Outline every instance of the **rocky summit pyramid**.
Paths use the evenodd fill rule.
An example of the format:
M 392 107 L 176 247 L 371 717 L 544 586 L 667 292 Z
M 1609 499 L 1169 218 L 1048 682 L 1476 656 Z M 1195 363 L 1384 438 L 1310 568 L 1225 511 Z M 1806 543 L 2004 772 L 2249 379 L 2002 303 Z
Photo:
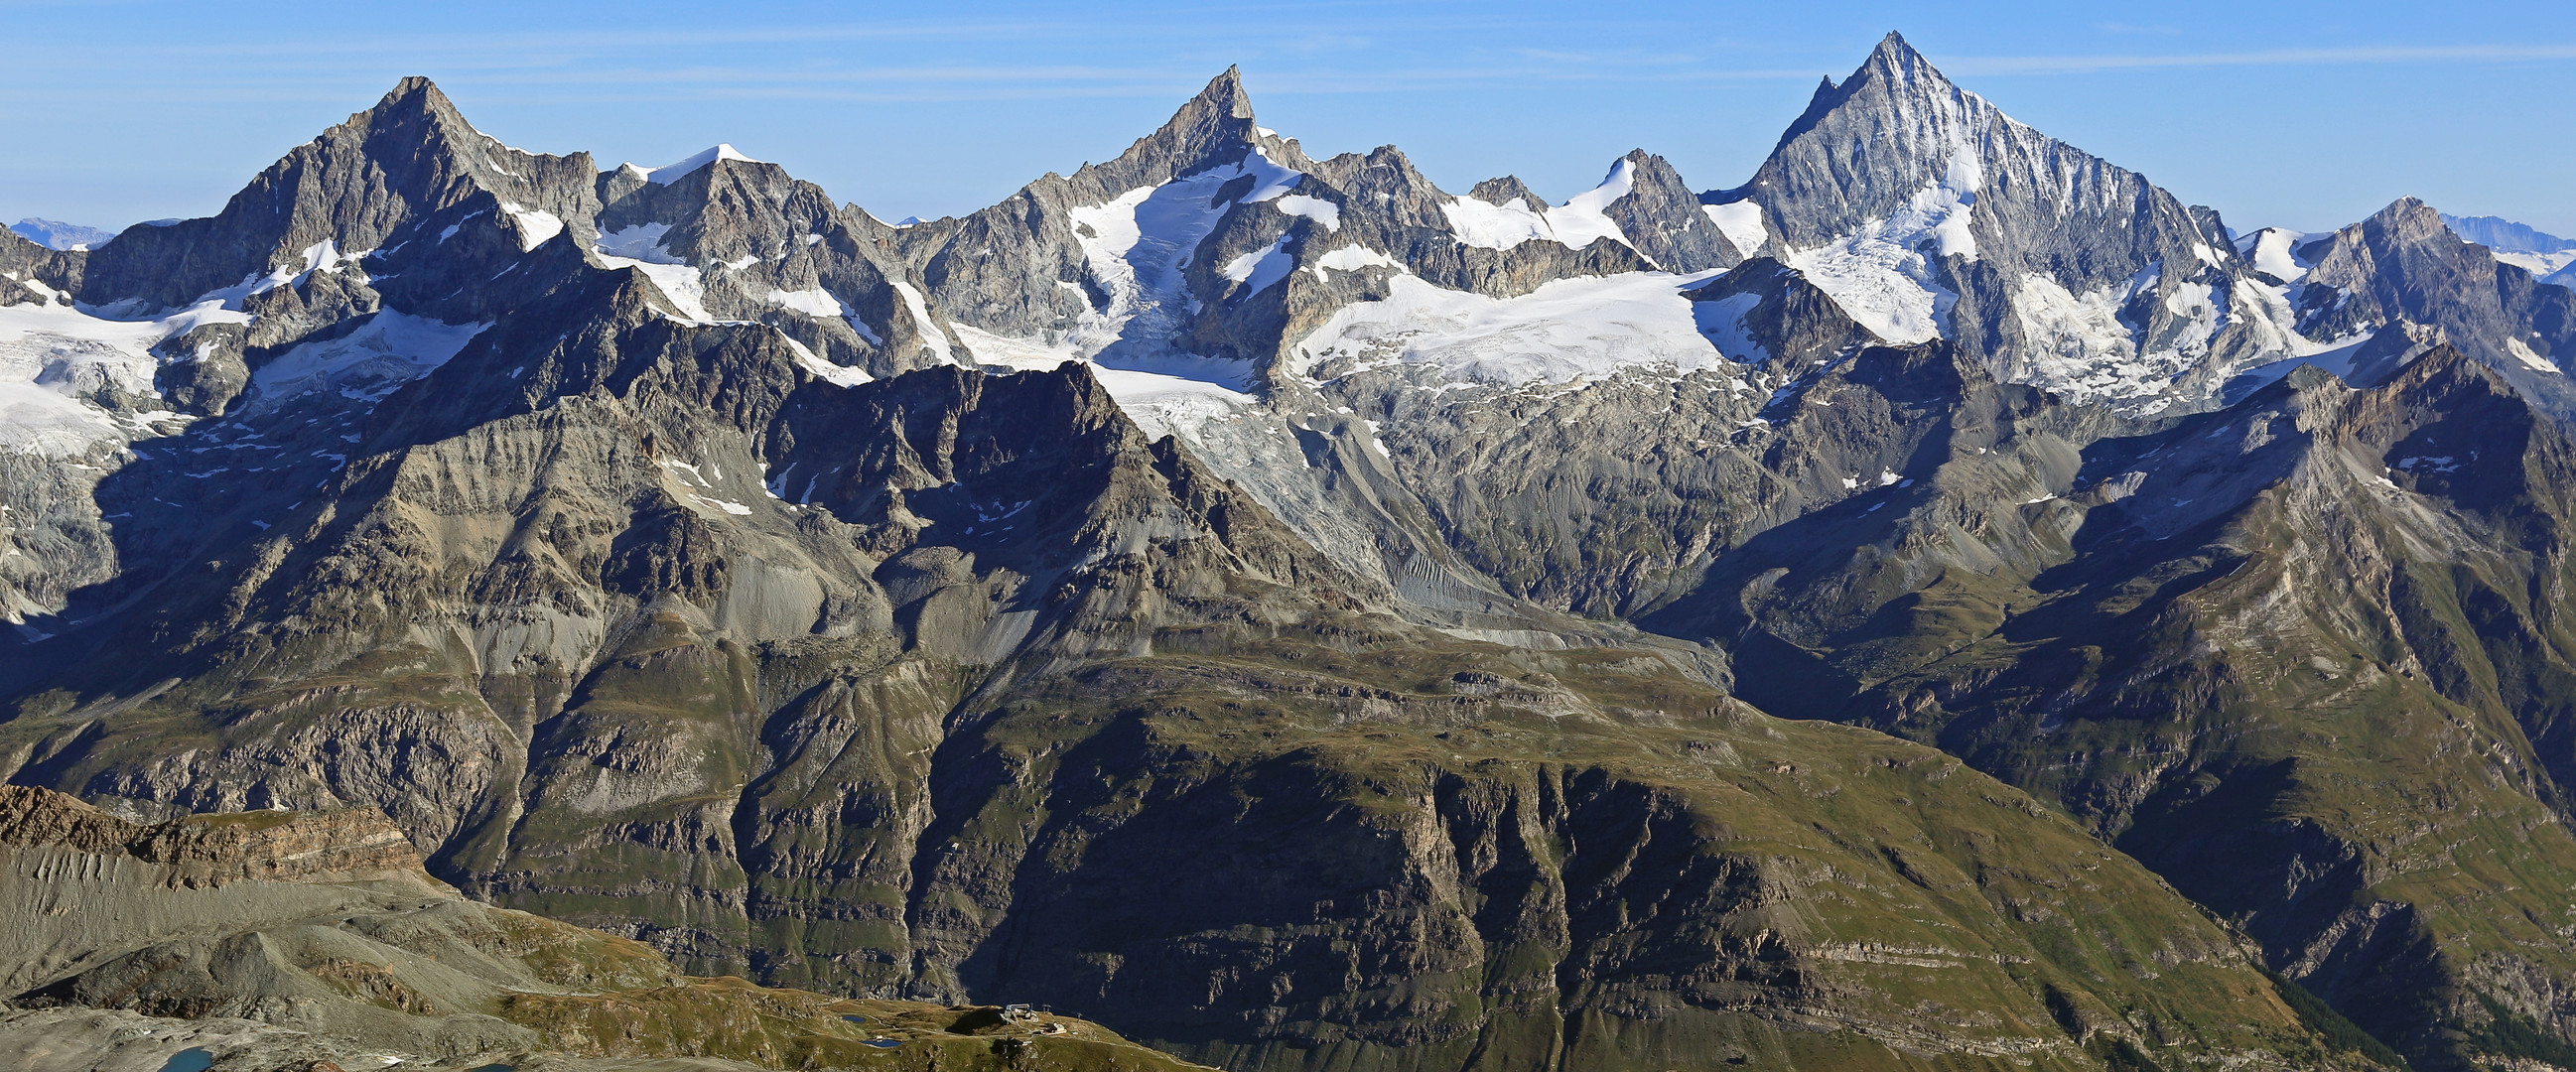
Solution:
M 281 158 L 212 218 L 141 225 L 80 250 L 0 234 L 0 841 L 11 860 L 0 1053 L 96 1068 L 181 1040 L 245 1069 L 381 1056 L 541 1067 L 1178 1067 L 1289 1070 L 1796 1068 L 2302 1069 L 2576 1067 L 2568 547 L 2570 292 L 2411 199 L 2331 235 L 2230 231 L 2215 213 L 2015 121 L 1891 34 L 1848 79 L 1826 82 L 1748 181 L 1705 191 L 1641 148 L 1559 202 L 1506 175 L 1443 190 L 1392 146 L 1320 158 L 1263 125 L 1233 69 L 1112 160 L 1038 178 L 992 209 L 893 226 L 727 144 L 657 167 L 524 152 L 484 136 L 419 78 Z

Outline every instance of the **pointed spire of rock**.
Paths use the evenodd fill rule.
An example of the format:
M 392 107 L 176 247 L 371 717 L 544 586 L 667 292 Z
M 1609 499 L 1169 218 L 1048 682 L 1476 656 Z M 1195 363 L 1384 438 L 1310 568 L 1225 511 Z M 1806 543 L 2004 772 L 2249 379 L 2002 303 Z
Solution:
M 1745 258 L 1702 208 L 1697 197 L 1667 160 L 1639 148 L 1620 158 L 1628 167 L 1628 191 L 1602 208 L 1637 250 L 1665 270 L 1686 273 L 1733 266 Z
M 365 115 L 402 112 L 417 114 L 443 113 L 450 116 L 456 114 L 452 101 L 427 77 L 414 75 L 403 78 Z
M 1535 209 L 1545 205 L 1545 201 L 1516 176 L 1506 175 L 1484 180 L 1472 187 L 1467 196 L 1499 206 L 1507 206 L 1518 200 L 1522 208 Z
M 1243 161 L 1256 148 L 1278 163 L 1305 171 L 1313 166 L 1293 145 L 1258 127 L 1238 67 L 1231 66 L 1211 80 L 1201 92 L 1186 103 L 1155 133 L 1137 141 L 1115 161 L 1087 167 L 1079 174 L 1103 183 L 1103 190 L 1112 194 Z
M 1193 102 L 1218 110 L 1219 114 L 1246 120 L 1254 118 L 1249 98 L 1242 86 L 1239 65 L 1230 65 L 1226 70 L 1212 79 Z
M 367 110 L 355 113 L 333 130 L 365 143 L 387 138 L 421 142 L 425 146 L 436 141 L 487 138 L 466 121 L 454 104 L 430 79 L 422 76 L 409 76 L 402 79 Z

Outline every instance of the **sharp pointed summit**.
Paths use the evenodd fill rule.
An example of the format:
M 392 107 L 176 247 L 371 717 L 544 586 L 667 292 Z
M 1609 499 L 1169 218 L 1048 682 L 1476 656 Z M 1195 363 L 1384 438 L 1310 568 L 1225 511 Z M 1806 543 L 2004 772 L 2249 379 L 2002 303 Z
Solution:
M 1861 69 L 1861 73 L 1879 73 L 1901 82 L 1948 87 L 1952 83 L 1898 32 L 1891 31 L 1875 46 Z
M 1076 177 L 1096 180 L 1113 193 L 1163 182 L 1218 167 L 1242 163 L 1252 152 L 1259 152 L 1284 166 L 1304 170 L 1313 165 L 1294 144 L 1256 124 L 1252 102 L 1244 90 L 1239 69 L 1231 66 L 1211 80 L 1201 92 L 1180 107 L 1156 132 L 1136 141 L 1115 160 L 1085 167 Z
M 2559 413 L 2576 413 L 2576 388 L 2569 387 L 2563 370 L 2576 358 L 2576 290 L 2540 283 L 2527 269 L 2499 262 L 2489 251 L 2458 236 L 2434 207 L 2408 195 L 2368 218 L 2300 246 L 2296 255 L 2313 265 L 2302 277 L 2296 300 L 2301 326 L 2312 337 L 2348 337 L 2391 323 L 2407 322 L 2438 326 L 2453 343 Z
M 417 222 L 480 196 L 517 220 L 523 239 L 560 232 L 563 221 L 595 213 L 594 172 L 586 153 L 563 157 L 517 151 L 475 129 L 432 82 L 418 76 L 403 79 L 377 103 L 285 154 L 213 217 L 129 230 L 91 261 L 83 292 L 93 301 L 135 297 L 160 306 L 175 306 L 305 259 L 326 240 L 339 255 L 353 255 L 397 245 Z
M 1250 99 L 1243 87 L 1239 64 L 1230 66 L 1213 78 L 1194 100 L 1221 107 L 1228 115 L 1247 120 L 1253 117 Z

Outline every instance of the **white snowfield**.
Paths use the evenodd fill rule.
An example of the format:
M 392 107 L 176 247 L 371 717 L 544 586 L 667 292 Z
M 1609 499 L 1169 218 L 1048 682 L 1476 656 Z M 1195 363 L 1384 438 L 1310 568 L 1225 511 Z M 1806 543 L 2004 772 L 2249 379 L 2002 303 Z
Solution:
M 248 298 L 281 287 L 301 285 L 314 274 L 356 271 L 370 251 L 344 252 L 326 238 L 265 274 L 251 274 L 178 310 L 145 310 L 128 301 L 104 308 L 71 305 L 59 294 L 44 305 L 0 306 L 0 450 L 64 458 L 162 433 L 153 426 L 175 416 L 164 410 L 138 415 L 111 412 L 91 400 L 103 388 L 139 400 L 158 398 L 154 376 L 162 362 L 201 360 L 203 353 L 152 353 L 163 341 L 204 324 L 251 322 L 241 305 Z M 297 346 L 271 360 L 255 373 L 245 404 L 252 409 L 272 408 L 283 400 L 316 390 L 334 390 L 369 403 L 446 362 L 486 325 L 452 325 L 384 309 L 345 337 Z
M 1458 197 L 1440 206 L 1459 242 L 1466 245 L 1501 250 L 1535 239 L 1550 240 L 1580 250 L 1603 238 L 1634 247 L 1603 210 L 1633 190 L 1633 164 L 1624 158 L 1615 162 L 1602 183 L 1557 207 L 1529 206 L 1519 197 L 1499 206 L 1471 197 Z
M 1221 271 L 1226 278 L 1242 285 L 1244 293 L 1255 294 L 1285 278 L 1294 268 L 1295 257 L 1285 250 L 1291 236 L 1283 233 L 1271 246 L 1241 255 L 1229 262 Z
M 958 323 L 954 328 L 959 341 L 978 366 L 994 372 L 1051 371 L 1068 362 L 1084 363 L 1126 414 L 1151 438 L 1194 429 L 1208 420 L 1229 418 L 1258 405 L 1256 397 L 1209 379 L 1107 366 L 1088 360 L 1067 342 L 1050 347 L 1036 340 L 1014 339 Z M 1247 376 L 1250 370 L 1238 370 L 1226 369 L 1238 376 Z
M 1326 269 L 1347 272 L 1355 272 L 1372 267 L 1386 268 L 1399 272 L 1406 270 L 1403 264 L 1384 253 L 1365 246 L 1354 245 L 1331 249 L 1311 260 L 1309 270 L 1320 275 Z
M 303 285 L 312 275 L 355 270 L 365 279 L 364 269 L 357 267 L 373 250 L 343 253 L 337 249 L 335 240 L 325 239 L 302 250 L 298 256 L 300 263 L 292 262 L 278 266 L 265 275 L 253 273 L 231 286 L 217 289 L 200 296 L 198 304 L 213 303 L 216 307 L 239 310 L 244 299 L 282 287 Z M 142 310 L 123 308 L 130 303 L 120 302 L 116 308 L 101 310 L 102 314 L 121 318 L 141 314 Z
M 1744 318 L 1760 302 L 1760 294 L 1742 293 L 1713 301 L 1694 303 L 1693 314 L 1698 327 L 1722 353 L 1736 363 L 1750 366 L 1767 364 L 1772 356 L 1761 344 L 1751 338 L 1745 327 Z
M 1725 204 L 1703 205 L 1702 210 L 1740 254 L 1748 258 L 1755 256 L 1768 241 L 1768 233 L 1759 203 L 1748 199 Z
M 594 254 L 608 269 L 632 268 L 643 274 L 684 317 L 696 321 L 714 321 L 703 305 L 705 292 L 700 270 L 661 245 L 670 228 L 666 224 L 650 223 L 602 233 L 593 247 Z
M 2540 355 L 2520 339 L 2508 337 L 2505 343 L 2506 349 L 2514 358 L 2525 366 L 2535 371 L 2551 373 L 2563 373 L 2561 367 L 2551 360 Z
M 1580 378 L 1603 378 L 1631 368 L 1667 367 L 1683 373 L 1733 365 L 1701 327 L 1699 311 L 1681 292 L 1718 273 L 1682 276 L 1654 271 L 1554 281 L 1525 296 L 1501 299 L 1441 288 L 1408 274 L 1392 279 L 1388 299 L 1347 305 L 1293 347 L 1289 367 L 1294 374 L 1339 376 L 1363 369 L 1404 363 L 1436 370 L 1451 382 L 1519 386 L 1568 383 Z
M 1304 174 L 1276 163 L 1256 147 L 1238 162 L 1151 187 L 1132 189 L 1102 205 L 1073 208 L 1071 214 L 1091 281 L 1109 297 L 1105 310 L 1085 310 L 1054 346 L 987 336 L 981 345 L 970 339 L 969 349 L 1041 353 L 1088 360 L 1107 367 L 1201 380 L 1232 390 L 1247 386 L 1253 370 L 1248 362 L 1217 361 L 1173 350 L 1167 341 L 1198 307 L 1183 278 L 1201 243 L 1233 204 L 1211 203 L 1220 187 L 1241 177 L 1253 177 L 1253 188 L 1239 200 L 1248 204 L 1270 203 L 1287 214 L 1309 218 L 1328 233 L 1338 229 L 1338 206 L 1318 198 L 1288 195 Z M 1235 258 L 1219 270 L 1254 294 L 1284 278 L 1296 265 L 1283 240 L 1265 250 Z
M 800 367 L 822 380 L 843 387 L 852 387 L 872 381 L 873 377 L 860 368 L 832 364 L 793 337 L 773 327 L 783 342 L 789 347 Z
M 560 218 L 549 212 L 527 209 L 513 202 L 504 202 L 502 208 L 514 221 L 522 252 L 530 251 L 561 233 L 565 225 Z

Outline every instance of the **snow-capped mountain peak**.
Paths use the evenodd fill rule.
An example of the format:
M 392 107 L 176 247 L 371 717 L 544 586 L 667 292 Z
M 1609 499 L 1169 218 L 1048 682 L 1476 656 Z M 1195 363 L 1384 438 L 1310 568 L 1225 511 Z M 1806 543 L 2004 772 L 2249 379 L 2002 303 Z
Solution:
M 720 143 L 673 163 L 650 169 L 626 165 L 656 184 L 668 185 L 719 160 L 728 160 L 749 163 L 765 163 L 741 153 L 728 143 Z

